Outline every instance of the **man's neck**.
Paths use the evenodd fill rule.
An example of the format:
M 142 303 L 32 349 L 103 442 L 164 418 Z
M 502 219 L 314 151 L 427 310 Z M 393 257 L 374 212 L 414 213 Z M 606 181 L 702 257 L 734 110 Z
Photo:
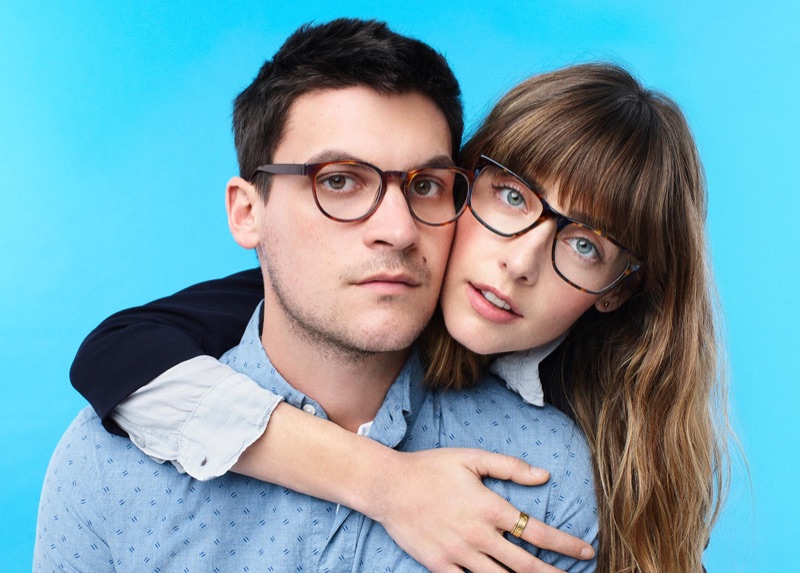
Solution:
M 321 405 L 330 420 L 355 433 L 361 425 L 374 419 L 389 389 L 400 373 L 410 353 L 410 348 L 399 351 L 370 353 L 360 352 L 347 353 L 337 348 L 300 335 L 284 325 L 277 326 L 281 321 L 267 315 L 262 332 L 261 341 L 272 364 L 285 380 L 295 388 Z

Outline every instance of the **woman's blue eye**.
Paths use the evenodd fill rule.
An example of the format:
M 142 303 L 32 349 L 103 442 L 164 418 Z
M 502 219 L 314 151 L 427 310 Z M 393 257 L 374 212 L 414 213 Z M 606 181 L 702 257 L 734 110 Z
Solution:
M 523 195 L 518 191 L 512 188 L 502 188 L 501 191 L 501 196 L 504 201 L 508 204 L 513 207 L 519 207 L 525 205 L 525 199 Z
M 566 239 L 566 241 L 576 253 L 585 258 L 595 260 L 599 260 L 601 259 L 599 251 L 595 245 L 591 241 L 584 237 L 573 237 Z

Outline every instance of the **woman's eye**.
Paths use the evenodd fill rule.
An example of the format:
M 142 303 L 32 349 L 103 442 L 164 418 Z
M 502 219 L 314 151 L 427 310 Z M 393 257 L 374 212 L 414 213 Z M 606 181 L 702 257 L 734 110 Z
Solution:
M 564 240 L 572 249 L 576 253 L 583 258 L 592 261 L 602 261 L 602 256 L 600 251 L 596 245 L 588 238 L 584 236 L 573 236 L 571 237 L 566 237 Z
M 590 255 L 596 252 L 596 248 L 591 242 L 584 238 L 578 238 L 574 240 L 573 248 L 581 254 L 586 255 Z
M 517 190 L 512 188 L 504 187 L 499 190 L 501 200 L 512 207 L 519 208 L 526 206 L 525 196 Z

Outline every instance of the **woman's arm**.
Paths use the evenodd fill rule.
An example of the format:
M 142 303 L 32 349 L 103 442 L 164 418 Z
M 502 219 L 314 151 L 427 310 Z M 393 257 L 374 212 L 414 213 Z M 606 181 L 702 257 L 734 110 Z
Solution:
M 150 457 L 160 462 L 169 461 L 180 470 L 199 480 L 208 480 L 227 473 L 245 449 L 263 434 L 273 410 L 283 398 L 263 388 L 251 379 L 210 356 L 205 355 L 192 358 L 173 367 L 119 403 L 108 418 L 129 435 L 132 442 Z
M 397 452 L 318 418 L 276 401 L 271 407 L 257 407 L 262 419 L 247 430 L 247 439 L 233 447 L 224 464 L 238 472 L 354 508 L 381 523 L 400 546 L 433 571 L 501 571 L 498 561 L 518 571 L 557 571 L 502 537 L 516 522 L 520 511 L 482 485 L 481 477 L 488 476 L 534 485 L 547 480 L 546 472 L 534 473 L 522 460 L 472 449 L 447 449 L 410 453 Z M 205 479 L 214 475 L 195 475 L 209 465 L 196 453 L 208 449 L 209 435 L 215 435 L 225 448 L 235 441 L 227 438 L 234 424 L 218 420 L 230 409 L 225 400 L 239 400 L 230 388 L 233 379 L 243 391 L 264 397 L 268 392 L 223 365 L 209 365 L 203 354 L 219 355 L 238 342 L 247 321 L 263 294 L 260 271 L 254 270 L 192 287 L 165 299 L 115 315 L 102 324 L 82 346 L 71 372 L 73 382 L 111 426 L 111 410 L 137 389 L 114 416 L 148 454 L 148 435 L 169 435 L 177 427 L 178 443 L 196 443 L 196 451 L 181 462 L 189 473 Z M 591 548 L 580 540 L 531 519 L 522 538 L 538 546 L 576 557 Z M 179 413 L 147 418 L 154 400 Z M 213 371 L 209 377 L 191 370 L 198 366 Z M 181 454 L 166 454 L 162 458 L 177 462 Z M 147 429 L 159 424 L 168 426 L 149 433 Z
M 218 357 L 238 343 L 252 313 L 264 294 L 263 279 L 260 269 L 252 269 L 221 279 L 200 283 L 166 298 L 120 312 L 103 321 L 86 339 L 80 347 L 70 370 L 71 383 L 93 407 L 108 430 L 118 434 L 124 434 L 108 415 L 121 401 L 171 368 L 187 360 L 203 355 Z

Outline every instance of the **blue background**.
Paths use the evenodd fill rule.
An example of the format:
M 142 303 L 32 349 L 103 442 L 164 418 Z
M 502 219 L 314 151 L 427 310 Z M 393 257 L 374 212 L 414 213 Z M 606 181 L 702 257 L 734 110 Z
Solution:
M 0 463 L 2 468 L 0 558 L 3 571 L 30 570 L 39 490 L 49 457 L 60 435 L 84 401 L 68 384 L 68 367 L 80 341 L 104 316 L 196 282 L 254 266 L 254 256 L 236 247 L 227 230 L 223 200 L 225 182 L 236 170 L 229 120 L 231 99 L 251 80 L 260 65 L 300 23 L 346 15 L 386 19 L 397 31 L 420 37 L 446 54 L 462 83 L 468 120 L 472 126 L 503 91 L 531 73 L 585 60 L 612 59 L 631 66 L 646 83 L 664 90 L 682 105 L 695 132 L 706 167 L 710 194 L 710 240 L 724 308 L 731 367 L 733 419 L 748 459 L 750 472 L 737 460 L 730 498 L 706 556 L 710 572 L 797 570 L 788 548 L 795 545 L 800 464 L 800 386 L 792 364 L 800 351 L 796 297 L 800 274 L 796 250 L 800 209 L 796 171 L 799 164 L 800 4 L 789 2 L 519 2 L 388 2 L 242 2 L 222 8 L 211 2 L 39 2 L 7 0 L 0 7 L 0 375 L 5 412 L 0 418 Z

